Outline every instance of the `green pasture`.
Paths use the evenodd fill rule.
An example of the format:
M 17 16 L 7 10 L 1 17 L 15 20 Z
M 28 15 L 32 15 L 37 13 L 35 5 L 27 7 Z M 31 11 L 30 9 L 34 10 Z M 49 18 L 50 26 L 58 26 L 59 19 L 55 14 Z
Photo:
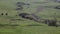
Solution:
M 0 24 L 16 25 L 15 24 L 20 25 L 18 26 L 0 26 L 0 34 L 60 34 L 60 27 L 57 27 L 49 26 L 43 23 L 36 22 L 32 20 L 24 19 L 18 16 L 15 16 L 19 14 L 20 13 L 24 13 L 22 12 L 27 13 L 33 14 L 32 13 L 36 12 L 37 7 L 40 6 L 55 6 L 56 4 L 56 6 L 60 4 L 60 3 L 50 2 L 49 2 L 45 4 L 36 4 L 32 3 L 35 1 L 36 3 L 36 1 L 45 2 L 45 0 L 0 0 Z M 48 8 L 44 8 L 43 10 L 35 14 L 38 16 L 44 19 L 54 19 L 54 16 L 56 16 L 56 19 L 59 20 L 60 20 L 60 10 L 58 9 Z M 23 11 L 19 11 L 19 12 L 16 10 L 15 9 L 17 8 L 16 4 L 17 2 L 21 2 L 30 3 L 31 4 L 30 8 L 27 9 L 26 7 L 28 6 L 24 6 L 24 7 Z M 22 19 L 20 20 L 13 20 L 13 21 L 10 19 Z M 4 13 L 4 15 L 2 17 L 1 13 Z M 5 13 L 9 13 L 8 14 L 8 16 L 5 15 Z M 55 12 L 56 14 L 57 15 L 54 14 Z M 32 25 L 34 26 L 29 26 Z M 35 26 L 36 25 L 38 26 Z

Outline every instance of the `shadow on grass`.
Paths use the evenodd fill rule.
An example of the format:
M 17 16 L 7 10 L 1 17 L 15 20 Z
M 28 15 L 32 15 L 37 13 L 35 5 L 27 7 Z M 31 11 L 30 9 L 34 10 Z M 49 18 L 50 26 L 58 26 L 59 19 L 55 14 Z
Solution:
M 23 19 L 9 19 L 12 21 L 18 20 L 25 21 Z
M 0 24 L 0 27 L 11 26 L 11 27 L 22 26 L 44 26 L 42 25 L 36 24 L 24 25 L 12 24 Z
M 0 27 L 11 26 L 20 26 L 17 24 L 0 24 Z
M 42 25 L 36 24 L 33 24 L 29 25 L 25 25 L 28 26 L 44 26 Z

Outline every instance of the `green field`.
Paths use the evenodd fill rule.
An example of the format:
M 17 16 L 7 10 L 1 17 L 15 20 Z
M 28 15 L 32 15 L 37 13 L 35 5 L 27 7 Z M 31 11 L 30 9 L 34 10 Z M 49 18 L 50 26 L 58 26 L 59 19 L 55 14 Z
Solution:
M 32 13 L 36 12 L 37 7 L 40 6 L 52 6 L 59 5 L 59 3 L 51 2 L 49 2 L 45 4 L 34 4 L 33 2 L 39 1 L 40 2 L 45 2 L 45 0 L 0 0 L 0 24 L 4 24 L 13 25 L 17 24 L 15 25 L 20 25 L 18 26 L 0 26 L 0 34 L 60 34 L 60 27 L 57 27 L 49 26 L 45 24 L 36 22 L 32 20 L 24 19 L 18 16 L 15 16 L 19 14 L 17 13 L 23 13 L 21 12 L 28 13 Z M 36 13 L 36 15 L 44 19 L 54 19 L 53 16 L 56 16 L 57 20 L 60 20 L 60 10 L 58 9 L 49 8 L 45 8 L 45 9 L 38 13 Z M 17 8 L 16 4 L 17 2 L 21 2 L 30 3 L 31 4 L 30 8 L 26 9 L 27 6 L 24 6 L 24 10 L 19 12 L 16 10 L 15 9 Z M 4 15 L 2 17 L 1 13 L 5 13 L 3 14 L 8 13 L 8 16 Z M 13 20 L 13 21 L 9 19 L 22 19 L 20 20 Z M 29 25 L 39 25 L 37 26 L 27 26 Z M 56 13 L 56 15 L 53 14 Z

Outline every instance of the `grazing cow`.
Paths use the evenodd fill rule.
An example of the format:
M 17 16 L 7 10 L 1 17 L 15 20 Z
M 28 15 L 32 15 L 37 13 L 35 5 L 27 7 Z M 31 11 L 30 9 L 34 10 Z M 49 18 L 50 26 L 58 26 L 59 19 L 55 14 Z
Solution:
M 23 7 L 19 7 L 15 10 L 23 10 Z
M 17 7 L 22 7 L 22 5 L 17 5 Z
M 56 26 L 57 20 L 48 20 L 48 24 L 47 22 L 48 26 Z
M 17 5 L 31 5 L 29 3 L 19 2 L 17 2 Z
M 9 13 L 6 13 L 6 17 L 8 14 Z
M 26 18 L 26 15 L 30 15 L 27 13 L 22 13 L 18 15 L 22 17 L 22 18 Z
M 23 18 L 30 19 L 31 20 L 38 21 L 39 18 L 35 15 L 30 14 L 26 13 L 22 13 L 18 15 L 21 16 Z
M 47 20 L 49 19 L 43 21 L 45 22 L 44 23 L 49 25 L 47 26 L 57 26 L 56 22 L 57 24 L 57 20 Z
M 60 9 L 60 5 L 58 6 L 56 6 L 55 9 Z
M 25 3 L 23 2 L 17 2 L 17 5 L 25 5 Z
M 29 6 L 26 8 L 29 8 L 30 4 L 27 4 L 23 2 L 17 2 L 16 4 L 18 8 L 16 9 L 19 10 L 23 10 L 23 6 L 25 5 Z
M 25 3 L 23 2 L 17 2 L 17 7 L 19 7 L 15 10 L 23 10 L 23 5 L 25 5 Z
M 4 15 L 2 12 L 1 15 Z

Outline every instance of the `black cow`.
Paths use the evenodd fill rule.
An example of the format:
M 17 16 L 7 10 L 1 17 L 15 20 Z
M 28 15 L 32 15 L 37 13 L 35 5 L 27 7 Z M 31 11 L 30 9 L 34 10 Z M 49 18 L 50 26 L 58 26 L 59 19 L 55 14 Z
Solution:
M 21 16 L 23 18 L 28 18 L 25 16 L 30 14 L 27 13 L 22 13 L 18 15 Z
M 39 18 L 35 15 L 30 14 L 26 13 L 22 13 L 18 15 L 21 16 L 23 18 L 24 18 L 36 21 L 37 19 L 37 22 Z
M 23 7 L 19 7 L 15 10 L 23 10 Z
M 60 9 L 60 5 L 58 6 L 56 6 L 55 9 Z
M 57 20 L 51 20 L 48 19 L 44 20 L 44 23 L 49 25 L 47 26 L 57 26 L 56 22 L 57 24 Z
M 57 23 L 56 25 L 57 21 L 58 20 L 47 20 L 48 27 L 49 26 L 57 26 Z
M 56 26 L 56 22 L 58 21 L 55 20 L 48 20 L 48 25 L 51 26 Z
M 17 2 L 17 5 L 25 5 L 25 3 L 23 2 Z
M 8 14 L 9 13 L 4 14 L 7 16 Z

